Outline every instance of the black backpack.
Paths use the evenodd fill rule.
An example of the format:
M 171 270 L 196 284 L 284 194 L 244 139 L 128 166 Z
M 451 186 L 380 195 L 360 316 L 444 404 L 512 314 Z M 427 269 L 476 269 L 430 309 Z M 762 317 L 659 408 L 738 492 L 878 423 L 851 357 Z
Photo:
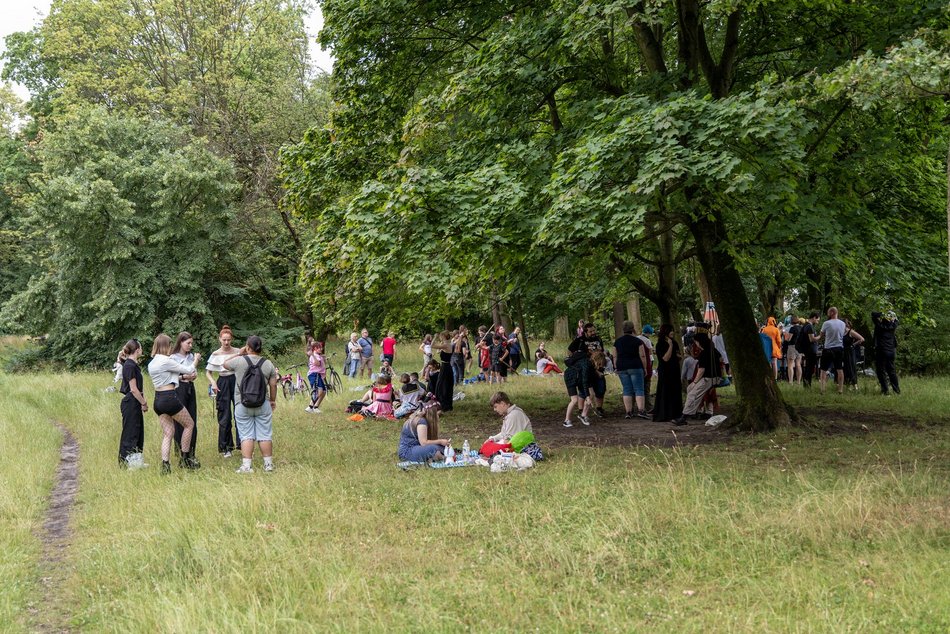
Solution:
M 267 396 L 268 383 L 260 369 L 265 361 L 262 357 L 256 365 L 252 363 L 247 355 L 242 355 L 248 365 L 247 369 L 241 380 L 240 386 L 241 398 L 241 404 L 249 408 L 255 408 L 263 406 Z

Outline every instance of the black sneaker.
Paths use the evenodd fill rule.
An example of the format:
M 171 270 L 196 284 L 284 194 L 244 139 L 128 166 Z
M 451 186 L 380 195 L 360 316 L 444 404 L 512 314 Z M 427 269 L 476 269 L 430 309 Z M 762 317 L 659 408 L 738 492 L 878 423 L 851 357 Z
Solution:
M 590 422 L 588 417 L 584 415 L 579 415 L 580 422 L 585 426 L 589 426 Z
M 642 410 L 639 410 L 636 415 L 638 418 L 645 419 L 650 419 L 650 417 L 646 411 Z
M 634 416 L 632 412 L 625 412 L 624 419 L 632 419 Z
M 599 418 L 603 418 L 605 417 L 605 413 L 602 407 L 594 407 L 596 408 L 592 408 L 594 412 Z
M 192 452 L 183 453 L 183 461 L 185 469 L 193 470 L 200 469 L 200 462 L 194 457 Z
M 562 423 L 565 428 L 569 428 L 573 427 L 571 420 L 566 420 Z
M 673 426 L 684 426 L 688 424 L 686 418 L 682 416 L 680 416 L 672 421 Z

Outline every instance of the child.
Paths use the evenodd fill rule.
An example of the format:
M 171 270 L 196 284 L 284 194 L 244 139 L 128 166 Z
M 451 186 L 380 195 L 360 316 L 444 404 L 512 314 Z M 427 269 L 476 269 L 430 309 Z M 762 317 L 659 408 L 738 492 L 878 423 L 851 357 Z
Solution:
M 419 383 L 419 378 L 417 373 L 407 374 L 403 373 L 400 379 L 402 384 L 400 396 L 400 406 L 395 412 L 395 417 L 398 419 L 405 417 L 415 411 L 421 403 L 422 399 L 426 392 Z
M 325 374 L 326 370 L 325 359 L 323 355 L 323 345 L 317 341 L 311 348 L 308 356 L 309 368 L 308 377 L 311 387 L 312 400 L 310 404 L 304 411 L 311 413 L 321 413 L 319 407 L 326 395 L 326 387 Z
M 489 383 L 497 382 L 501 383 L 505 378 L 506 373 L 503 370 L 503 364 L 507 366 L 508 351 L 502 336 L 496 333 L 492 339 L 492 344 L 490 348 L 491 364 L 491 373 L 489 377 Z
M 361 400 L 371 403 L 360 412 L 365 416 L 370 415 L 377 417 L 393 418 L 394 411 L 393 406 L 395 400 L 395 393 L 391 384 L 391 376 L 381 374 L 377 380 L 377 385 L 373 387 L 364 394 Z
M 388 360 L 384 359 L 382 362 L 378 376 L 379 377 L 388 376 L 391 382 L 394 375 L 394 372 Z

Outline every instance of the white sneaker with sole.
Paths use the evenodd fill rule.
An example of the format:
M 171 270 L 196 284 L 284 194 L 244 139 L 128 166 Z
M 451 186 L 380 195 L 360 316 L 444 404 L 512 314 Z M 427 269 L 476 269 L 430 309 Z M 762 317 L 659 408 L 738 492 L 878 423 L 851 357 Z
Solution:
M 562 423 L 565 428 L 570 428 L 574 426 L 570 420 L 566 420 Z
M 584 426 L 589 426 L 590 422 L 587 416 L 581 415 L 580 414 L 579 418 L 581 422 Z
M 232 453 L 229 451 L 227 451 L 222 453 L 222 458 L 228 458 L 232 457 Z
M 315 410 L 311 407 L 309 406 L 307 407 L 306 407 L 304 411 L 308 413 L 311 413 Z
M 274 467 L 273 463 L 268 463 L 270 464 L 264 464 L 263 468 L 264 472 L 272 472 L 274 471 Z
M 253 473 L 253 467 L 243 465 L 237 469 L 235 473 Z

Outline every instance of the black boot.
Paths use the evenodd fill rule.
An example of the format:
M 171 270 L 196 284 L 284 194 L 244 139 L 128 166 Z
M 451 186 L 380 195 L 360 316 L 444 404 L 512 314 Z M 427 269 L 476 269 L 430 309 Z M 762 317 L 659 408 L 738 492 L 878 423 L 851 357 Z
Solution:
M 162 475 L 165 475 L 170 474 L 171 470 L 170 462 L 168 461 L 162 461 L 161 470 Z
M 182 459 L 184 464 L 184 468 L 191 470 L 199 469 L 200 465 L 199 461 L 195 458 L 192 451 L 187 452 L 182 452 Z

